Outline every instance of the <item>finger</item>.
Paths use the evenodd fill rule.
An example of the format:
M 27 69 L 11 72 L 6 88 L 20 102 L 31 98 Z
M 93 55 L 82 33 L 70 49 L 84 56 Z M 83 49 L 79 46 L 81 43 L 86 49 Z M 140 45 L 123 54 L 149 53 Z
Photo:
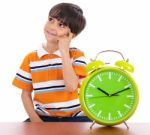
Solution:
M 69 33 L 69 38 L 73 38 L 73 33 Z
M 72 33 L 70 28 L 68 28 L 68 32 L 67 36 L 70 38 L 74 37 L 73 36 L 73 33 Z
M 72 39 L 74 34 L 71 32 L 68 33 L 68 38 L 71 39 Z

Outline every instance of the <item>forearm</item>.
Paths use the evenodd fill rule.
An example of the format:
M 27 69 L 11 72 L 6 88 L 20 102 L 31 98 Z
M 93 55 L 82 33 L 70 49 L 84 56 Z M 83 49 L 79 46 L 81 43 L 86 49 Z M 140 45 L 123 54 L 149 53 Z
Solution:
M 25 109 L 27 113 L 30 118 L 31 122 L 42 122 L 42 121 L 36 112 L 35 113 L 34 106 L 32 100 L 31 94 L 30 93 L 23 90 L 22 93 L 21 98 L 22 96 L 22 101 Z
M 76 90 L 76 89 L 78 85 L 78 78 L 72 66 L 71 59 L 70 60 L 69 50 L 68 52 L 60 53 L 62 54 L 62 58 L 63 70 L 63 75 L 66 88 L 68 90 L 72 92 L 72 91 Z

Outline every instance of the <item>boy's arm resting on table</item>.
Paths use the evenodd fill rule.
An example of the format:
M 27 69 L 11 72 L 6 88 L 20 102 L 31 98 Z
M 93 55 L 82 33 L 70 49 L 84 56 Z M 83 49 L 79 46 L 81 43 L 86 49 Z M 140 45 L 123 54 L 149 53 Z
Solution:
M 33 102 L 32 99 L 31 92 L 30 92 L 23 90 L 22 89 L 22 93 L 21 96 L 24 107 L 26 111 L 30 118 L 31 122 L 43 122 L 35 111 L 34 108 Z

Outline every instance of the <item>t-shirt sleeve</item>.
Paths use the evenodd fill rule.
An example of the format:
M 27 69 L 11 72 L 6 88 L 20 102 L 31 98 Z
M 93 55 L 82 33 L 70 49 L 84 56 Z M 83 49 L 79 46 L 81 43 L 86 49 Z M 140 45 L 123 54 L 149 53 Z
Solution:
M 83 51 L 82 51 L 78 49 L 76 49 L 73 54 L 73 63 L 72 63 L 74 70 L 76 74 L 77 75 L 78 75 L 80 79 L 85 78 L 87 76 L 86 67 L 87 63 L 86 65 L 86 59 L 84 54 Z
M 12 83 L 13 85 L 23 90 L 25 90 L 29 92 L 32 92 L 33 90 L 32 81 L 30 68 L 29 63 L 30 65 L 29 55 L 27 55 L 24 59 L 17 73 L 16 74 L 16 75 Z

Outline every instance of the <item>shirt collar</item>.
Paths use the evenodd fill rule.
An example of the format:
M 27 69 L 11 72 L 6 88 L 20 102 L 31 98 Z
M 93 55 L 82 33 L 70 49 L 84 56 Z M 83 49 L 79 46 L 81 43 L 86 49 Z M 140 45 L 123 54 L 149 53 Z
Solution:
M 41 45 L 40 45 L 39 49 L 37 51 L 38 57 L 40 58 L 45 55 L 50 54 L 43 48 L 43 44 Z M 61 54 L 59 50 L 56 51 L 51 54 L 54 54 L 60 57 L 61 57 Z

